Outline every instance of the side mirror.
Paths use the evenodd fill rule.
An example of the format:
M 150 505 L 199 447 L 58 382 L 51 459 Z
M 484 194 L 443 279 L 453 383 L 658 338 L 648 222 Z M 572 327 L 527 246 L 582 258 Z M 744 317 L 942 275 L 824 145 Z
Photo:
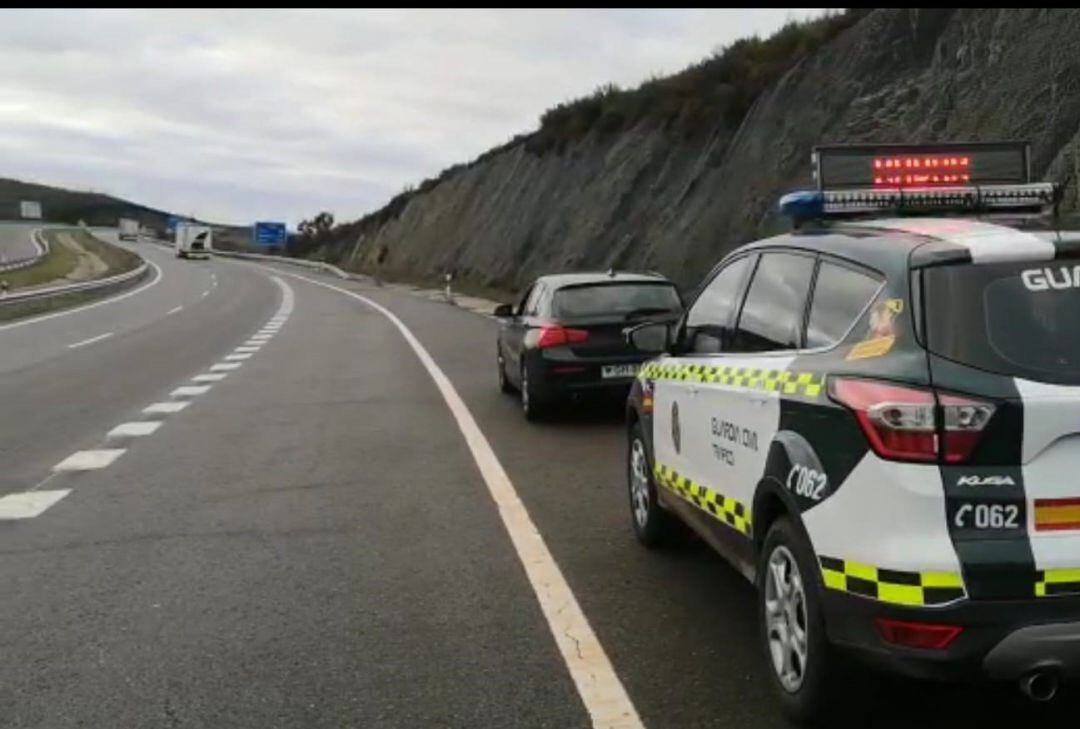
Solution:
M 672 332 L 671 324 L 662 322 L 646 322 L 623 330 L 624 338 L 628 345 L 637 351 L 649 353 L 661 353 L 666 352 L 670 349 Z
M 494 309 L 493 314 L 496 318 L 509 318 L 513 316 L 513 304 L 500 304 Z

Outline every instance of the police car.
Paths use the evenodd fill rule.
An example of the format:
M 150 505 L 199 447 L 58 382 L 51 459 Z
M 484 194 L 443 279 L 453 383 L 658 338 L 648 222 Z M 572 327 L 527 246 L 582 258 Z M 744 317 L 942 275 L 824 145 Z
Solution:
M 1062 681 L 1080 678 L 1080 326 L 1080 237 L 1034 224 L 1056 205 L 1056 187 L 1030 181 L 1027 143 L 818 148 L 813 152 L 818 189 L 784 196 L 780 208 L 796 221 L 792 232 L 740 247 L 717 264 L 677 325 L 649 323 L 626 330 L 637 349 L 664 353 L 644 365 L 628 400 L 627 474 L 633 526 L 641 543 L 658 545 L 683 521 L 757 585 L 761 640 L 776 693 L 790 716 L 810 719 L 842 695 L 841 673 L 855 657 L 906 675 L 951 680 L 1008 680 L 1035 700 L 1050 700 Z

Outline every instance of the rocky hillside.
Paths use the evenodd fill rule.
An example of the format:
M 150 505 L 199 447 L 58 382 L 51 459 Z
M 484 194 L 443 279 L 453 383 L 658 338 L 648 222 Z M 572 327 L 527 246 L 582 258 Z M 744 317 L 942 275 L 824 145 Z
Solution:
M 662 82 L 646 105 L 611 118 L 610 109 L 640 99 L 646 91 L 608 93 L 548 112 L 540 131 L 520 137 L 470 164 L 450 170 L 360 221 L 337 227 L 306 254 L 390 279 L 429 281 L 451 269 L 466 288 L 511 291 L 545 271 L 614 267 L 658 270 L 691 288 L 723 254 L 739 244 L 783 228 L 773 212 L 776 199 L 785 191 L 810 185 L 810 150 L 814 144 L 831 142 L 1029 139 L 1033 146 L 1033 172 L 1049 179 L 1068 180 L 1066 207 L 1077 208 L 1076 177 L 1080 167 L 1080 57 L 1074 45 L 1080 34 L 1080 10 L 883 9 L 855 14 L 818 31 L 815 44 L 773 43 L 791 57 L 737 68 L 715 60 L 685 71 L 701 77 L 691 89 L 709 98 L 680 98 L 676 116 L 658 121 L 654 109 L 669 101 L 683 76 Z M 737 75 L 741 68 L 761 81 L 756 88 Z M 579 120 L 552 137 L 559 120 Z M 587 102 L 597 107 L 591 117 L 580 114 Z

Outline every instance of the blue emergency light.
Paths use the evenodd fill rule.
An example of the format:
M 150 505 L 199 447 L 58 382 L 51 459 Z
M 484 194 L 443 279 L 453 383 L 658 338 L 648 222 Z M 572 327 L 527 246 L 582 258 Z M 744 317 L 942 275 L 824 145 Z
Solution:
M 818 190 L 793 192 L 782 196 L 779 210 L 797 225 L 805 221 L 835 217 L 890 214 L 905 215 L 956 213 L 1040 213 L 1057 201 L 1057 189 L 1052 183 L 1030 183 L 1030 155 L 1028 142 L 1001 142 L 997 143 L 956 143 L 932 145 L 854 145 L 815 147 L 812 157 Z

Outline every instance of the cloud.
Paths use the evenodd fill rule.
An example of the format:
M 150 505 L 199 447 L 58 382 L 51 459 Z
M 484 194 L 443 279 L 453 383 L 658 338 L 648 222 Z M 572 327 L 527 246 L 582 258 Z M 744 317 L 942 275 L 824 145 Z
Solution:
M 106 191 L 151 205 L 225 222 L 246 224 L 259 217 L 297 221 L 321 209 L 331 209 L 339 219 L 352 219 L 381 205 L 403 188 L 535 127 L 542 111 L 611 81 L 628 88 L 655 74 L 674 72 L 741 36 L 770 33 L 788 19 L 818 15 L 821 10 L 375 10 L 353 11 L 278 10 L 49 10 L 7 10 L 0 32 L 0 148 L 4 162 L 0 175 Z

